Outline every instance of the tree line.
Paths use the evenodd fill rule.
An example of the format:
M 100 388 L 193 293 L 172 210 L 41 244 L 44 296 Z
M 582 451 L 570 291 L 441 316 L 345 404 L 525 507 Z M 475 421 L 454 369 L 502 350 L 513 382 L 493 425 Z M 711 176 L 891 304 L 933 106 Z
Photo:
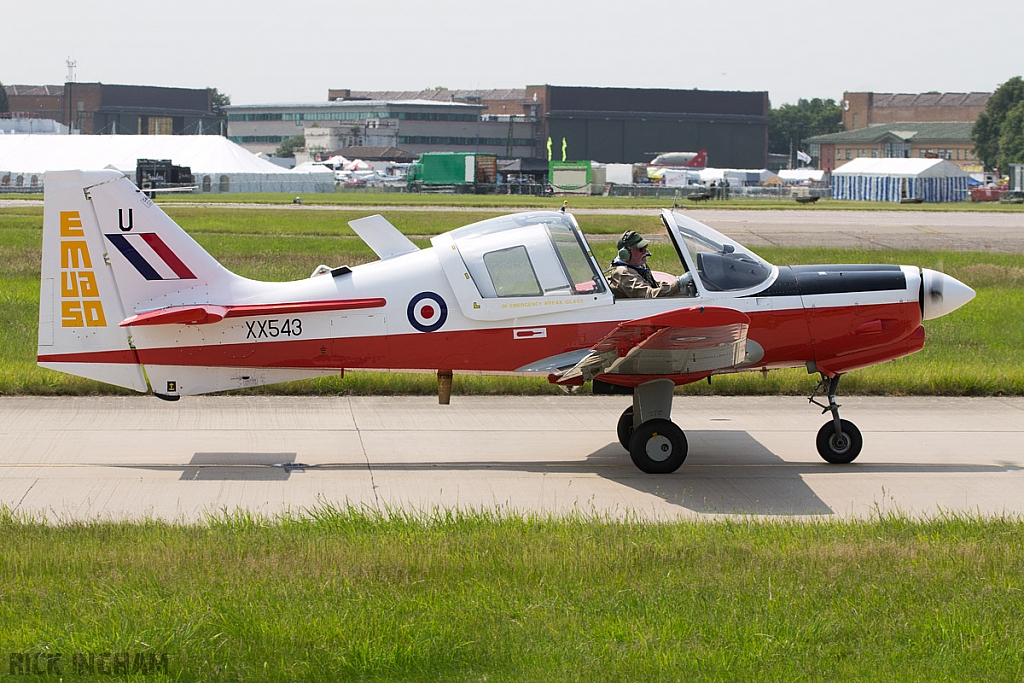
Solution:
M 1019 76 L 1012 78 L 998 87 L 987 103 L 985 111 L 980 114 L 972 129 L 972 140 L 975 145 L 975 151 L 988 170 L 997 170 L 1002 174 L 1008 173 L 1010 164 L 1024 163 L 1024 80 Z

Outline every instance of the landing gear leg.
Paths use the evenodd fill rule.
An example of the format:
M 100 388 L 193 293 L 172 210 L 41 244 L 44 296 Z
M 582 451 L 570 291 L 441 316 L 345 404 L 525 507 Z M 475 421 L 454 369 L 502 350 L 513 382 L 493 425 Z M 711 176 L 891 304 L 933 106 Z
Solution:
M 842 375 L 839 374 L 829 377 L 822 373 L 821 379 L 808 400 L 823 409 L 822 413 L 831 412 L 832 420 L 824 424 L 819 431 L 816 438 L 816 445 L 820 456 L 830 464 L 849 464 L 859 455 L 863 445 L 861 433 L 853 423 L 839 418 L 839 406 L 834 398 Z M 821 395 L 827 396 L 828 404 L 821 403 L 816 398 Z
M 618 422 L 617 433 L 620 441 L 629 451 L 634 464 L 645 473 L 671 473 L 680 467 L 687 454 L 688 446 L 685 436 L 680 428 L 670 421 L 674 382 L 662 378 L 639 385 L 634 391 L 633 406 L 625 410 Z

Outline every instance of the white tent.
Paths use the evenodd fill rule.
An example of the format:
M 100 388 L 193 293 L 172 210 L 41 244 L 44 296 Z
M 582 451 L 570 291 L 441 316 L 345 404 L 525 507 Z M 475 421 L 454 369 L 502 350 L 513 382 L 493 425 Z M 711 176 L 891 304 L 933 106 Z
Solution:
M 917 159 L 891 158 L 881 159 L 859 158 L 849 162 L 832 172 L 832 199 L 842 199 L 899 202 L 905 200 L 933 202 L 946 202 L 963 201 L 968 198 L 968 174 L 955 164 L 943 159 Z
M 706 168 L 699 171 L 701 182 L 709 186 L 712 181 L 718 185 L 727 181 L 732 188 L 758 186 L 777 175 L 766 169 L 741 169 L 719 168 Z
M 200 191 L 217 193 L 258 192 L 333 192 L 333 177 L 331 173 L 294 173 L 260 158 L 222 136 L 124 135 L 13 135 L 0 138 L 0 187 L 41 187 L 43 173 L 48 170 L 62 170 L 114 168 L 134 179 L 137 159 L 169 159 L 174 165 L 190 167 Z
M 798 169 L 784 169 L 779 171 L 778 176 L 785 184 L 797 184 L 809 182 L 814 183 L 820 183 L 823 179 L 825 171 L 821 170 L 809 168 L 800 168 Z

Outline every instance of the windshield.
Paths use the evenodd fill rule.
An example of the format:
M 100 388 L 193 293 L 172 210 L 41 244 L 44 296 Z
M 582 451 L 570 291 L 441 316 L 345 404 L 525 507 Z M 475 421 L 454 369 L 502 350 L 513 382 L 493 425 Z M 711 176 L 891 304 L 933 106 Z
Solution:
M 696 265 L 697 274 L 704 288 L 709 291 L 733 291 L 749 289 L 765 283 L 774 273 L 774 267 L 743 246 L 702 223 L 678 212 L 671 212 L 671 218 L 682 240 L 681 246 L 688 252 L 690 262 Z

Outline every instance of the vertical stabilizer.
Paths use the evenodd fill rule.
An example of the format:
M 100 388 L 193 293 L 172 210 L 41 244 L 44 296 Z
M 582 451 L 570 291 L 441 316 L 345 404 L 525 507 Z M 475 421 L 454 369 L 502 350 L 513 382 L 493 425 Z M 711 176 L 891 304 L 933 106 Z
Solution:
M 223 267 L 127 178 L 118 174 L 109 180 L 92 183 L 85 190 L 95 214 L 96 224 L 105 245 L 123 308 L 130 315 L 186 302 L 192 304 L 210 303 L 210 291 L 216 291 L 220 303 L 230 301 L 236 285 L 245 280 Z
M 115 181 L 124 174 L 113 171 L 68 171 L 46 173 L 37 360 L 40 366 L 144 392 L 147 388 L 146 381 L 126 328 L 118 327 L 125 314 L 93 205 L 86 197 L 86 188 L 99 183 Z

